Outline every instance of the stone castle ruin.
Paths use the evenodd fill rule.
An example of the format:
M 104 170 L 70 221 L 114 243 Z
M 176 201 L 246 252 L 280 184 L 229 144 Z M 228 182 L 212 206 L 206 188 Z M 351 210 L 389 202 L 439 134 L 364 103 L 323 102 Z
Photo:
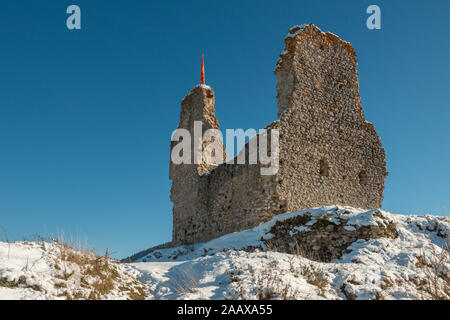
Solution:
M 170 164 L 171 198 L 173 205 L 173 245 L 203 242 L 222 235 L 250 228 L 267 221 L 277 214 L 296 211 L 302 209 L 327 205 L 344 205 L 367 209 L 382 207 L 384 184 L 387 174 L 384 149 L 373 125 L 365 120 L 359 94 L 356 54 L 351 44 L 330 33 L 324 33 L 313 24 L 291 27 L 285 41 L 285 47 L 274 70 L 277 77 L 278 119 L 267 126 L 268 130 L 279 129 L 279 169 L 275 175 L 261 175 L 262 164 L 233 164 L 225 162 L 217 166 L 201 162 L 197 164 Z M 208 86 L 198 85 L 182 100 L 179 127 L 194 132 L 194 121 L 202 121 L 202 130 L 218 129 L 219 123 L 215 116 L 214 91 Z

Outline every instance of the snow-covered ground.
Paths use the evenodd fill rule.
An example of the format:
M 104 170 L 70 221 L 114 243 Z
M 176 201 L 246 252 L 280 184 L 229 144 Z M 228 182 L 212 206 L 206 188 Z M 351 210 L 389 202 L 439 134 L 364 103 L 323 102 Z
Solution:
M 346 207 L 332 207 L 310 209 L 277 216 L 270 221 L 252 229 L 223 236 L 205 243 L 195 245 L 155 250 L 132 263 L 119 263 L 108 259 L 91 256 L 83 261 L 61 251 L 63 247 L 56 243 L 0 243 L 0 299 L 64 299 L 68 298 L 125 299 L 135 298 L 158 299 L 450 299 L 450 262 L 449 251 L 445 249 L 450 236 L 450 221 L 449 217 L 397 215 L 382 211 L 383 220 L 372 210 L 368 211 Z M 315 219 L 326 216 L 335 223 L 342 223 L 345 219 L 347 228 L 381 224 L 387 221 L 395 223 L 398 235 L 395 239 L 383 238 L 355 241 L 341 258 L 326 262 L 313 261 L 299 255 L 271 251 L 264 245 L 264 240 L 274 238 L 270 231 L 277 221 L 284 221 L 300 215 L 308 215 L 312 218 L 308 225 L 313 226 Z M 294 235 L 308 230 L 308 226 L 294 226 L 289 234 Z
M 317 217 L 327 215 L 331 216 L 331 220 L 345 215 L 348 225 L 368 225 L 379 222 L 373 212 L 345 207 L 322 207 L 278 216 L 266 223 L 252 229 L 227 235 L 199 245 L 157 250 L 130 265 L 141 271 L 140 280 L 148 285 L 151 299 L 262 299 L 266 298 L 285 299 L 425 299 L 450 298 L 450 260 L 448 250 L 443 250 L 448 242 L 450 233 L 450 221 L 449 217 L 401 215 L 397 215 L 382 211 L 384 217 L 395 223 L 398 233 L 397 239 L 384 238 L 356 241 L 348 248 L 350 252 L 328 263 L 312 261 L 301 256 L 267 251 L 262 239 L 271 239 L 270 229 L 276 222 L 306 214 Z M 253 246 L 262 248 L 251 252 L 242 249 Z M 292 232 L 301 232 L 302 228 L 293 228 Z
M 137 299 L 145 297 L 144 286 L 137 281 L 136 277 L 139 273 L 136 269 L 124 264 L 119 263 L 105 257 L 98 257 L 93 254 L 73 249 L 71 246 L 56 243 L 38 242 L 25 242 L 10 243 L 0 242 L 0 300 L 23 299 Z

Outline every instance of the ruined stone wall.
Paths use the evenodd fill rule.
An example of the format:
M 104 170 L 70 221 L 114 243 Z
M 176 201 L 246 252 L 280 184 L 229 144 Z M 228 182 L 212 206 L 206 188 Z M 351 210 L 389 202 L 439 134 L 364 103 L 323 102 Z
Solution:
M 323 33 L 314 25 L 291 28 L 285 42 L 285 48 L 276 66 L 279 119 L 268 126 L 280 131 L 280 167 L 277 174 L 263 177 L 260 172 L 261 164 L 246 165 L 224 163 L 216 167 L 204 164 L 192 165 L 171 165 L 170 176 L 172 180 L 171 199 L 174 205 L 173 214 L 174 221 L 173 244 L 203 242 L 227 233 L 248 229 L 268 220 L 276 214 L 312 207 L 337 204 L 363 208 L 380 208 L 383 198 L 384 182 L 386 175 L 385 152 L 372 124 L 365 121 L 359 96 L 356 57 L 352 46 L 329 33 Z M 218 122 L 214 114 L 214 92 L 209 87 L 197 86 L 183 99 L 179 127 L 193 131 L 193 121 L 201 119 L 204 131 L 209 128 L 218 128 Z
M 186 184 L 186 180 L 174 180 L 171 194 L 174 205 L 174 226 L 173 241 L 177 244 L 187 244 L 207 241 L 218 236 L 253 227 L 279 213 L 284 212 L 279 206 L 280 201 L 276 193 L 275 176 L 260 176 L 260 165 L 256 164 L 252 165 L 248 164 L 242 165 L 224 163 L 205 174 L 198 176 L 196 182 L 187 189 L 181 190 Z M 180 189 L 173 187 L 180 185 Z
M 358 87 L 357 64 L 356 56 L 352 46 L 331 33 L 324 33 L 312 24 L 307 26 L 291 28 L 285 42 L 285 48 L 275 70 L 278 80 L 277 86 L 280 121 L 280 165 L 278 191 L 280 198 L 287 201 L 287 211 L 332 204 L 338 204 L 364 208 L 380 208 L 383 200 L 384 181 L 387 174 L 385 160 L 385 152 L 373 125 L 364 119 Z

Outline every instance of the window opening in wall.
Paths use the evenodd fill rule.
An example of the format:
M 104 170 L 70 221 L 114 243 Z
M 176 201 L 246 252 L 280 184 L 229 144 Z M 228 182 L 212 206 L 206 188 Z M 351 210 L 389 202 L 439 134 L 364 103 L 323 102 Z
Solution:
M 322 158 L 320 161 L 319 166 L 319 170 L 320 176 L 329 176 L 329 166 L 327 161 L 325 160 L 327 159 Z
M 367 183 L 369 179 L 369 178 L 366 171 L 364 170 L 360 171 L 360 172 L 358 176 L 359 180 L 359 183 L 365 185 L 363 184 L 367 184 Z

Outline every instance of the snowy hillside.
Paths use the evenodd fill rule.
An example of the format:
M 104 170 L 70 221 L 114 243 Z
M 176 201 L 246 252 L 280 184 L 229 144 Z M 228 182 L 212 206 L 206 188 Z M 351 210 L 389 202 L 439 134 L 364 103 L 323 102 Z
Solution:
M 139 272 L 127 265 L 118 263 L 106 257 L 98 257 L 91 253 L 73 249 L 72 246 L 66 244 L 39 242 L 24 242 L 10 243 L 0 242 L 0 300 L 11 299 L 111 299 L 143 299 L 146 294 L 144 287 L 135 277 Z
M 161 249 L 154 249 L 135 255 L 133 263 L 119 263 L 108 258 L 77 251 L 67 246 L 55 243 L 0 243 L 0 299 L 257 299 L 450 299 L 450 259 L 448 245 L 450 230 L 450 221 L 449 217 L 397 215 L 380 210 L 363 210 L 346 207 L 331 206 L 306 210 L 277 216 L 270 221 L 252 229 L 227 235 L 202 244 Z
M 395 215 L 379 210 L 367 211 L 345 207 L 323 207 L 278 216 L 263 225 L 246 231 L 230 234 L 208 242 L 191 246 L 155 250 L 131 265 L 142 272 L 140 279 L 148 285 L 151 298 L 158 299 L 310 299 L 450 299 L 450 259 L 448 250 L 443 250 L 448 242 L 450 233 L 450 221 L 449 217 Z M 273 248 L 266 248 L 276 239 L 271 230 L 282 221 L 299 221 L 306 216 L 310 218 L 304 225 L 291 225 L 291 230 L 286 230 L 288 235 L 293 236 L 304 233 L 305 237 L 317 225 L 328 227 L 323 224 L 323 216 L 332 224 L 345 224 L 343 228 L 350 230 L 388 223 L 392 223 L 396 230 L 396 239 L 385 237 L 354 241 L 340 258 L 325 262 L 314 261 L 319 259 L 314 254 L 294 247 L 294 254 L 273 252 Z

